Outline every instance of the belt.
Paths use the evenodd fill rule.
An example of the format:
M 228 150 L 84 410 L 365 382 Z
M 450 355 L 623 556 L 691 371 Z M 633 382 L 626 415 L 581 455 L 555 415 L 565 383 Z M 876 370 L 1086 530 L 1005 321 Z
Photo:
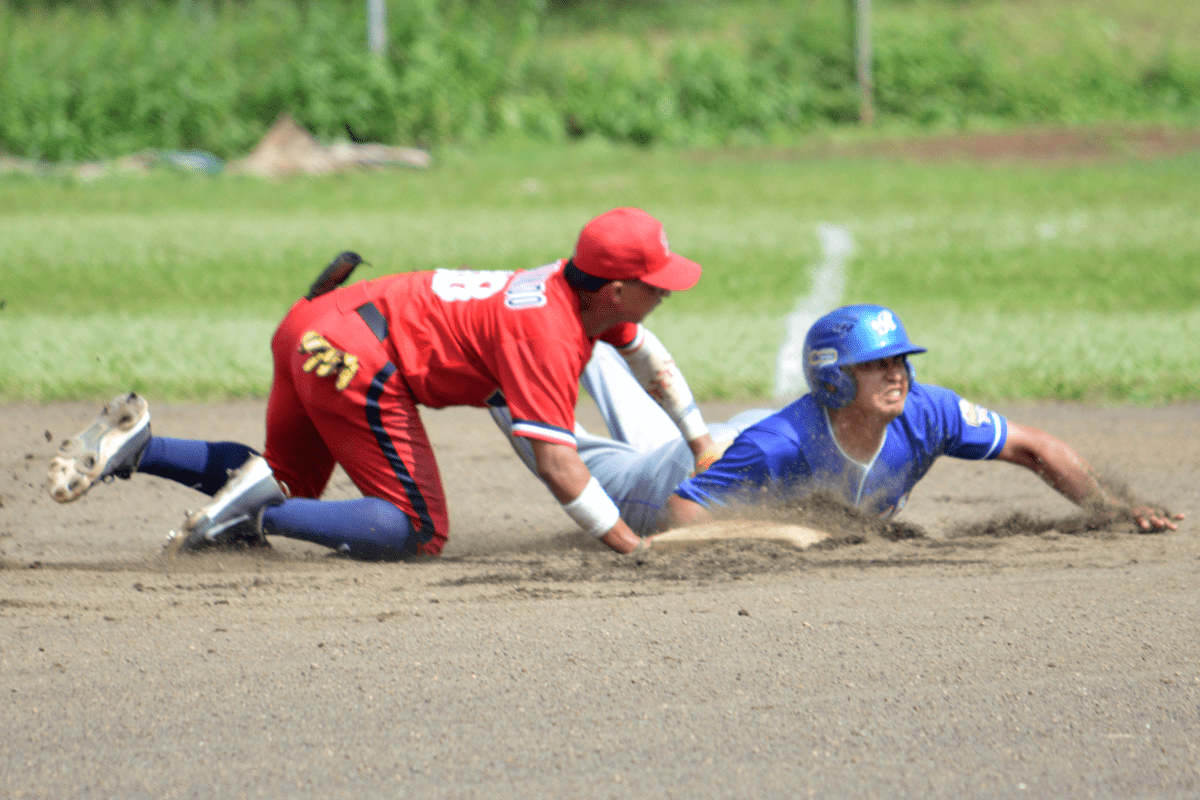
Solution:
M 354 309 L 369 329 L 384 346 L 389 358 L 387 367 L 397 372 L 401 383 L 410 396 L 414 395 L 405 375 L 397 369 L 400 363 L 395 351 L 395 345 L 389 338 L 389 327 L 387 319 L 372 301 L 367 301 Z
M 355 308 L 356 312 L 380 342 L 385 342 L 388 337 L 388 321 L 373 302 L 369 301 Z

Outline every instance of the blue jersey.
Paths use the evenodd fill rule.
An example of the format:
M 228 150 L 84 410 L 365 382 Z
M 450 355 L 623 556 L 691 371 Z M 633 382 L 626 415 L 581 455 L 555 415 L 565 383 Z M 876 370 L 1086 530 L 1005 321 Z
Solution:
M 794 492 L 828 491 L 839 495 L 848 503 L 869 513 L 887 517 L 901 510 L 909 493 L 941 454 L 975 460 L 995 458 L 1007 441 L 1007 421 L 1001 415 L 958 397 L 954 392 L 934 385 L 913 384 L 901 415 L 888 425 L 881 448 L 870 463 L 862 464 L 848 457 L 834 439 L 827 411 L 809 394 L 744 430 L 711 468 L 680 483 L 675 494 L 705 506 L 722 505 L 743 496 L 748 491 L 767 489 Z

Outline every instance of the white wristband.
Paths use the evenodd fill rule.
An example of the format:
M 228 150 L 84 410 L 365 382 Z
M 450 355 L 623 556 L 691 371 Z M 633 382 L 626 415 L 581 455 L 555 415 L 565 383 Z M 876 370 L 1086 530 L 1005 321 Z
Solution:
M 605 492 L 595 477 L 592 477 L 580 495 L 569 503 L 562 505 L 565 512 L 587 533 L 598 538 L 610 531 L 619 521 L 619 512 L 615 504 Z
M 686 441 L 690 443 L 708 433 L 708 429 L 703 419 L 702 414 L 698 408 L 694 405 L 684 414 L 677 424 Z

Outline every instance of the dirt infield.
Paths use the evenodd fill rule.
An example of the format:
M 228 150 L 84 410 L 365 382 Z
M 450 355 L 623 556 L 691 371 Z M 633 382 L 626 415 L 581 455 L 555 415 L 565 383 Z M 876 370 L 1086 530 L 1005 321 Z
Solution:
M 1067 535 L 1054 527 L 1075 510 L 1017 467 L 941 460 L 899 517 L 921 536 L 895 540 L 871 534 L 804 551 L 768 542 L 720 544 L 687 552 L 652 553 L 641 563 L 616 556 L 580 534 L 511 453 L 483 411 L 456 409 L 426 415 L 450 493 L 453 533 L 442 559 L 389 565 L 352 562 L 282 539 L 265 554 L 204 554 L 167 562 L 157 554 L 163 537 L 201 497 L 190 490 L 143 476 L 96 488 L 78 503 L 57 507 L 40 486 L 55 441 L 90 419 L 98 405 L 6 405 L 0 434 L 0 663 L 6 706 L 0 730 L 0 794 L 9 797 L 824 797 L 1195 797 L 1200 788 L 1198 727 L 1200 542 L 1189 519 L 1176 534 L 1140 535 L 1124 530 Z M 1040 426 L 1075 444 L 1097 467 L 1174 508 L 1200 514 L 1200 406 L 1104 409 L 1049 405 L 1000 409 L 1016 420 Z M 157 434 L 262 442 L 262 402 L 153 407 Z M 1011 522 L 1014 511 L 1052 524 L 1046 532 L 961 536 L 972 522 Z M 328 496 L 354 496 L 342 478 Z M 709 418 L 724 418 L 734 408 L 708 406 Z

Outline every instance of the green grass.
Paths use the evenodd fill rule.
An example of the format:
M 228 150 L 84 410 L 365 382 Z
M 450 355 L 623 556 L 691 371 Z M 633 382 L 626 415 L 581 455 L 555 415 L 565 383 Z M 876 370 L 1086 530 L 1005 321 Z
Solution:
M 857 242 L 844 300 L 880 302 L 898 310 L 913 338 L 931 348 L 918 362 L 919 376 L 981 399 L 1071 399 L 1148 403 L 1200 398 L 1200 180 L 1200 160 L 1194 157 L 1094 166 L 988 166 L 968 163 L 914 164 L 876 159 L 822 159 L 759 151 L 708 153 L 632 149 L 596 143 L 551 147 L 510 142 L 487 150 L 438 152 L 434 169 L 271 182 L 228 176 L 213 178 L 167 174 L 83 182 L 0 178 L 0 346 L 10 359 L 0 379 L 0 399 L 98 398 L 128 388 L 160 400 L 265 394 L 270 378 L 269 338 L 276 321 L 334 254 L 349 247 L 373 262 L 355 277 L 435 267 L 528 268 L 569 254 L 578 231 L 591 216 L 616 205 L 641 205 L 663 220 L 674 249 L 703 263 L 706 275 L 695 290 L 675 295 L 649 319 L 704 398 L 768 396 L 785 316 L 810 288 L 810 270 L 821 259 L 815 227 L 825 221 L 847 226 Z

